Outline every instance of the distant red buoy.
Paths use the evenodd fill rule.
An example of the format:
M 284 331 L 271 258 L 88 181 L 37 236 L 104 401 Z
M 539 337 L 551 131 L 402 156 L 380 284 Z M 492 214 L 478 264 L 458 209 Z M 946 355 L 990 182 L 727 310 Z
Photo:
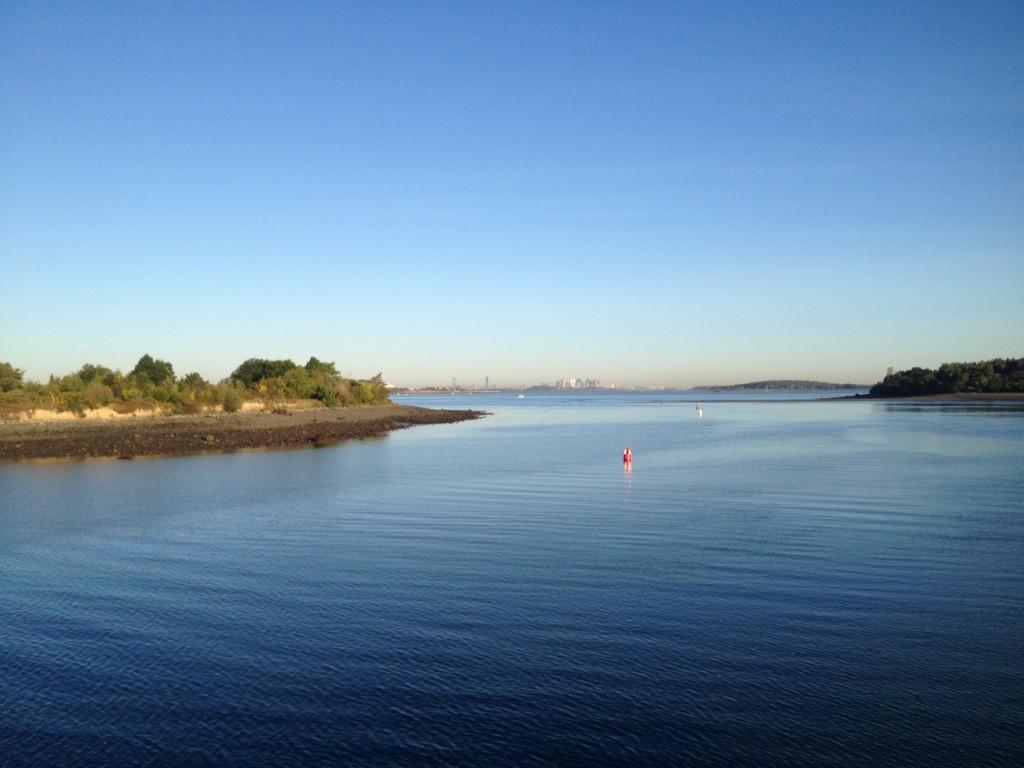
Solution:
M 624 451 L 623 458 L 624 463 L 629 464 L 632 462 L 632 452 L 630 447 L 626 447 Z

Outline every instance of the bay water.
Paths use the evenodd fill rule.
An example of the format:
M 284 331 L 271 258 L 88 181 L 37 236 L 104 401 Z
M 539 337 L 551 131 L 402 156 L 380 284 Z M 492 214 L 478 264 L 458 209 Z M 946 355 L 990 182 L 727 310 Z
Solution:
M 487 410 L 488 418 L 452 425 L 423 426 L 329 448 L 133 461 L 50 462 L 0 466 L 0 766 L 133 765 L 947 765 L 1024 765 L 1024 410 L 1012 404 L 926 404 L 711 394 L 698 411 L 692 392 L 531 392 L 401 396 L 398 403 Z

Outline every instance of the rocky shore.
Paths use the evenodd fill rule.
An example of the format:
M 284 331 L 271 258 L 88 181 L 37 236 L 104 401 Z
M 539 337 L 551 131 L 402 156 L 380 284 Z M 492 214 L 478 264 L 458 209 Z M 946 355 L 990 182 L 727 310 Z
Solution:
M 141 416 L 136 418 L 55 420 L 33 419 L 0 422 L 0 463 L 46 459 L 133 458 L 231 452 L 246 450 L 328 446 L 348 439 L 382 436 L 391 431 L 417 425 L 454 423 L 483 417 L 484 411 L 449 410 L 390 404 L 381 406 L 331 408 L 286 412 L 258 412 L 177 416 Z

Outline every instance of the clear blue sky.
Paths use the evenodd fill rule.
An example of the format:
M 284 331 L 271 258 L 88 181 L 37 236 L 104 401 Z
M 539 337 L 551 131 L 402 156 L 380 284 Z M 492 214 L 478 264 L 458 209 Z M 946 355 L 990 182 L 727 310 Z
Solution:
M 333 360 L 343 373 L 405 385 L 538 383 L 576 376 L 627 385 L 689 386 L 786 377 L 874 383 L 886 370 L 1024 354 L 1024 3 L 434 2 L 3 2 L 0 12 L 0 357 L 36 380 L 73 372 L 87 361 L 129 371 L 144 352 L 217 381 L 249 357 Z

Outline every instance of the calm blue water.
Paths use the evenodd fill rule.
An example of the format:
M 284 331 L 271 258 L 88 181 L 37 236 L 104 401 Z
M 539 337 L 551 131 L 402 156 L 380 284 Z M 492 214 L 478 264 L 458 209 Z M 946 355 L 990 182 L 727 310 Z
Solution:
M 777 396 L 704 402 L 701 419 L 689 393 L 581 394 L 404 397 L 399 402 L 489 409 L 493 415 L 479 422 L 418 428 L 326 449 L 143 461 L 1 466 L 0 477 L 0 765 L 86 765 L 1024 765 L 1024 411 L 1010 407 L 889 406 L 864 402 L 781 402 Z M 630 473 L 620 459 L 627 444 L 635 455 Z

